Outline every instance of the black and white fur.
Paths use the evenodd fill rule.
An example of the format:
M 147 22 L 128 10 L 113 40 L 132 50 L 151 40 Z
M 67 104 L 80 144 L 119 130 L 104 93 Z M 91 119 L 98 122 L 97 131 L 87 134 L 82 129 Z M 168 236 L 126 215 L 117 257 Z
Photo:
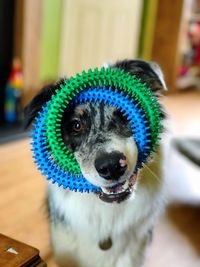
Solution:
M 55 185 L 49 185 L 48 201 L 51 235 L 52 244 L 56 261 L 60 267 L 141 267 L 143 263 L 145 252 L 151 236 L 155 221 L 162 210 L 164 201 L 162 172 L 160 163 L 161 157 L 159 151 L 136 175 L 135 171 L 138 155 L 137 147 L 131 132 L 130 126 L 126 118 L 114 108 L 103 104 L 88 103 L 67 109 L 63 117 L 62 126 L 63 139 L 67 146 L 74 154 L 79 164 L 84 177 L 93 184 L 102 188 L 103 193 L 99 195 L 92 193 L 77 193 L 59 188 Z M 155 63 L 149 63 L 139 60 L 124 60 L 110 66 L 114 68 L 118 68 L 137 76 L 151 88 L 158 97 L 161 90 L 166 88 L 161 70 Z M 34 119 L 43 104 L 50 99 L 59 85 L 55 84 L 46 87 L 35 97 L 26 109 L 28 124 Z M 109 243 L 108 247 L 102 246 Z

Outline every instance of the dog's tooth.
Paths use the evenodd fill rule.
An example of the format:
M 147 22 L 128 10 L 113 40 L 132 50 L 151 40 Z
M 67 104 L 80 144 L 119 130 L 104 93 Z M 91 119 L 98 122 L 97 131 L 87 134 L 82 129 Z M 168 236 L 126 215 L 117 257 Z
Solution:
M 129 180 L 129 189 L 131 192 L 135 191 L 137 184 L 137 175 L 135 174 L 131 176 Z
M 106 194 L 111 194 L 111 193 L 107 188 L 103 187 L 102 186 L 102 191 Z
M 108 193 L 107 192 L 106 188 L 103 187 L 101 188 L 104 193 Z
M 122 186 L 123 190 L 121 191 L 124 191 L 128 188 L 129 184 L 129 180 L 126 180 L 125 184 Z

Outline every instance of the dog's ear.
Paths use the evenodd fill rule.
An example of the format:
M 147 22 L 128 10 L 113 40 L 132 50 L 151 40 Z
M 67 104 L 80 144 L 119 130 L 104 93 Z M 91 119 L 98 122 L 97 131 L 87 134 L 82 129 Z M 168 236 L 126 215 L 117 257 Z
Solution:
M 145 83 L 156 93 L 158 93 L 163 90 L 167 90 L 166 85 L 164 80 L 164 76 L 158 64 L 157 64 L 153 62 L 149 62 L 141 60 L 122 60 L 124 61 L 119 61 L 115 64 L 111 65 L 111 68 L 117 68 L 122 69 L 126 72 L 128 72 L 133 75 L 134 75 L 142 80 L 141 81 Z
M 58 89 L 58 85 L 62 84 L 64 80 L 64 78 L 57 83 L 48 85 L 43 87 L 39 92 L 30 102 L 25 108 L 24 111 L 24 116 L 25 120 L 24 125 L 26 129 L 31 123 L 37 115 L 38 113 L 41 109 L 44 104 L 50 100 L 53 94 L 55 94 L 56 89 Z

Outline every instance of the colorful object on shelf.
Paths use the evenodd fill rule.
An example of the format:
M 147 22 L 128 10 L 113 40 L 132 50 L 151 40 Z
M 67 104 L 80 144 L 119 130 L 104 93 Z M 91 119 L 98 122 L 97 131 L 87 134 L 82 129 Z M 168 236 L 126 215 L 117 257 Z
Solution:
M 122 70 L 116 69 L 103 69 L 88 70 L 88 72 L 83 71 L 81 75 L 78 74 L 61 84 L 52 98 L 43 108 L 38 117 L 34 126 L 33 135 L 33 150 L 35 161 L 42 173 L 50 180 L 54 183 L 74 191 L 85 192 L 99 192 L 101 189 L 89 183 L 82 175 L 78 164 L 73 153 L 67 148 L 62 138 L 61 130 L 62 116 L 68 105 L 75 105 L 88 102 L 103 102 L 109 105 L 114 106 L 126 116 L 130 123 L 135 141 L 139 152 L 139 156 L 137 168 L 141 167 L 151 153 L 155 151 L 158 145 L 159 135 L 162 131 L 160 106 L 150 88 L 140 82 L 140 80 Z
M 200 21 L 196 22 L 190 23 L 188 31 L 188 35 L 190 43 L 190 44 L 192 51 L 193 64 L 195 64 L 199 66 L 200 62 Z
M 5 121 L 9 123 L 13 123 L 18 121 L 19 120 L 20 112 L 20 103 L 21 93 L 23 85 L 22 72 L 21 65 L 19 61 L 20 60 L 14 60 L 10 75 L 6 86 L 5 95 L 5 100 L 4 111 Z

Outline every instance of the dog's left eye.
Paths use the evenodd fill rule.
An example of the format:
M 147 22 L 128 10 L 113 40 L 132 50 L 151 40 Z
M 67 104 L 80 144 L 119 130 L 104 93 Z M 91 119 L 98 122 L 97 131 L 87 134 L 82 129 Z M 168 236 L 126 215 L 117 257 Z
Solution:
M 83 126 L 81 122 L 82 121 L 76 120 L 75 120 L 71 122 L 71 128 L 74 134 L 78 134 L 79 133 L 83 130 Z

